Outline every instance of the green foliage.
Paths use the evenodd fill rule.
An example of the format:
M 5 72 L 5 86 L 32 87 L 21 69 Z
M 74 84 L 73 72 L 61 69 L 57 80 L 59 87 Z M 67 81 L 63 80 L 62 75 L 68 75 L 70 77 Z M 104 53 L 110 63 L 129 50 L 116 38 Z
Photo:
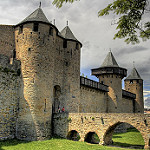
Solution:
M 101 9 L 98 13 L 98 17 L 99 16 L 109 15 L 110 12 L 112 12 L 120 17 L 119 18 L 117 22 L 114 24 L 117 24 L 117 28 L 116 29 L 118 32 L 114 35 L 114 39 L 118 38 L 120 39 L 125 38 L 125 42 L 128 44 L 130 43 L 135 44 L 140 42 L 139 38 L 142 38 L 143 40 L 144 41 L 150 38 L 150 22 L 148 22 L 144 23 L 144 26 L 141 25 L 142 17 L 146 11 L 147 12 L 150 11 L 150 10 L 147 9 L 149 3 L 148 0 L 114 0 L 114 2 L 109 4 L 107 7 L 102 10 Z M 53 3 L 57 7 L 59 8 L 62 7 L 63 3 L 68 3 L 66 2 L 72 3 L 75 1 L 80 1 L 78 0 L 54 0 Z
M 70 123 L 72 122 L 72 119 L 70 117 L 66 120 Z
M 146 7 L 148 6 L 148 0 L 115 0 L 114 2 L 110 4 L 105 8 L 104 9 L 99 11 L 98 14 L 100 16 L 109 15 L 110 12 L 112 12 L 115 14 L 120 16 L 118 21 L 116 23 L 118 32 L 115 34 L 114 39 L 118 38 L 123 39 L 121 38 L 126 38 L 125 41 L 128 45 L 130 43 L 135 44 L 140 42 L 139 39 L 139 38 L 143 38 L 141 39 L 146 40 L 150 38 L 150 22 L 145 23 L 144 27 L 143 28 L 140 24 L 143 15 L 147 9 Z
M 53 5 L 57 5 L 55 6 L 59 8 L 62 7 L 63 3 L 68 3 L 66 2 L 73 3 L 75 1 L 80 1 L 78 0 L 54 0 L 53 3 Z

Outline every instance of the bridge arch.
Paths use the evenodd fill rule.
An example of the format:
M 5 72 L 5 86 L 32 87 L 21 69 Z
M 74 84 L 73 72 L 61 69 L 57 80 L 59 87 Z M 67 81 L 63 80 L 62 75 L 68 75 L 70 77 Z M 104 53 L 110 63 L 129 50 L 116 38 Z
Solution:
M 67 135 L 67 139 L 75 141 L 79 141 L 80 140 L 80 136 L 78 131 L 74 130 L 70 130 L 72 131 L 69 131 Z
M 112 139 L 115 128 L 119 125 L 123 123 L 126 123 L 132 126 L 137 129 L 140 133 L 144 141 L 144 142 L 146 146 L 147 141 L 145 140 L 146 138 L 145 139 L 145 134 L 142 132 L 143 128 L 142 129 L 140 125 L 138 126 L 136 126 L 136 125 L 129 122 L 125 122 L 117 121 L 117 122 L 109 126 L 104 133 L 103 139 L 104 143 L 104 145 L 109 145 L 113 144 L 113 143 Z
M 84 141 L 92 144 L 99 144 L 100 140 L 97 133 L 95 132 L 90 131 L 85 135 L 84 140 Z

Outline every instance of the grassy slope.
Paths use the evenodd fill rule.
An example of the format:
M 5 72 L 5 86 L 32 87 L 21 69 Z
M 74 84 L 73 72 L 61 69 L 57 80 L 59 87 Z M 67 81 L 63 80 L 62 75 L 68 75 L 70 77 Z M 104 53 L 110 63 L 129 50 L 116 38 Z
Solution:
M 52 140 L 42 141 L 26 142 L 15 140 L 6 141 L 0 142 L 0 150 L 127 150 L 128 149 L 123 148 L 110 147 L 97 145 L 95 144 L 90 144 L 83 142 L 79 142 L 71 141 L 63 139 L 50 139 Z M 143 142 L 141 139 L 140 135 L 137 131 L 133 131 L 131 132 L 119 134 L 115 134 L 113 139 L 114 143 L 114 144 L 118 144 L 115 142 L 121 143 L 127 143 L 127 140 L 129 144 L 133 144 L 137 145 L 137 143 L 134 142 L 137 142 L 138 140 L 138 144 L 141 144 L 142 146 Z M 131 150 L 129 148 L 128 150 Z M 125 146 L 124 144 L 122 145 Z M 137 141 L 136 140 L 137 138 Z
M 139 131 L 134 128 L 135 129 L 129 129 L 127 133 L 114 134 L 113 137 L 114 145 L 127 146 L 134 146 L 139 145 L 144 146 L 144 141 Z

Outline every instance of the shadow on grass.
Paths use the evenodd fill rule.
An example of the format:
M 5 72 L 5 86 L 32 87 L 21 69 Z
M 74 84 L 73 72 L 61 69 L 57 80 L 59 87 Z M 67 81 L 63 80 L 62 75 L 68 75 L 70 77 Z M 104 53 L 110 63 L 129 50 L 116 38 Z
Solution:
M 117 135 L 113 136 L 113 138 L 123 138 L 120 136 L 115 136 Z
M 128 127 L 127 132 L 140 132 L 135 128 L 129 128 Z
M 125 143 L 117 142 L 113 142 L 113 146 L 125 147 L 137 149 L 144 149 L 144 145 L 136 145 Z
M 13 140 L 6 140 L 0 141 L 0 150 L 6 150 L 2 148 L 4 147 L 2 146 L 14 146 L 20 144 L 30 143 L 28 142 L 30 141 L 26 141 L 15 139 L 11 139 Z

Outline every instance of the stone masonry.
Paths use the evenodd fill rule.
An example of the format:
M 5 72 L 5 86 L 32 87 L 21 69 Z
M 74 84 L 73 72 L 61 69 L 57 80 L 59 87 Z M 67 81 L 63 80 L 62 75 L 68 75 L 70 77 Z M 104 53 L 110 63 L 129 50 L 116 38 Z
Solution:
M 144 140 L 145 144 L 145 149 L 149 149 L 150 129 L 150 115 L 146 115 L 138 113 L 134 114 L 124 113 L 77 113 L 79 114 L 73 113 L 58 113 L 54 115 L 54 133 L 59 136 L 62 137 L 66 138 L 69 132 L 74 130 L 78 132 L 80 136 L 80 141 L 85 141 L 86 136 L 89 132 L 93 132 L 97 134 L 100 140 L 100 144 L 103 145 L 108 145 L 112 143 L 112 137 L 114 130 L 116 127 L 118 125 L 125 122 L 133 126 L 139 130 Z
M 94 81 L 84 77 L 80 77 L 80 56 L 82 45 L 76 38 L 68 25 L 60 32 L 55 25 L 48 21 L 40 6 L 32 13 L 22 21 L 16 25 L 0 25 L 0 86 L 0 127 L 0 139 L 9 139 L 16 138 L 29 141 L 50 139 L 55 134 L 66 138 L 69 131 L 76 130 L 81 137 L 81 141 L 84 141 L 84 137 L 89 131 L 96 132 L 100 139 L 100 144 L 110 144 L 114 128 L 119 124 L 125 122 L 130 124 L 137 128 L 141 133 L 145 142 L 145 148 L 149 147 L 150 134 L 149 121 L 150 117 L 143 114 L 144 107 L 143 98 L 143 81 L 135 68 L 125 80 L 125 89 L 122 89 L 122 80 L 127 74 L 127 69 L 120 67 L 117 63 L 111 51 L 109 52 L 102 65 L 98 68 L 92 69 L 92 75 L 95 75 L 99 80 L 99 82 Z M 62 107 L 65 109 L 65 113 L 61 114 Z

